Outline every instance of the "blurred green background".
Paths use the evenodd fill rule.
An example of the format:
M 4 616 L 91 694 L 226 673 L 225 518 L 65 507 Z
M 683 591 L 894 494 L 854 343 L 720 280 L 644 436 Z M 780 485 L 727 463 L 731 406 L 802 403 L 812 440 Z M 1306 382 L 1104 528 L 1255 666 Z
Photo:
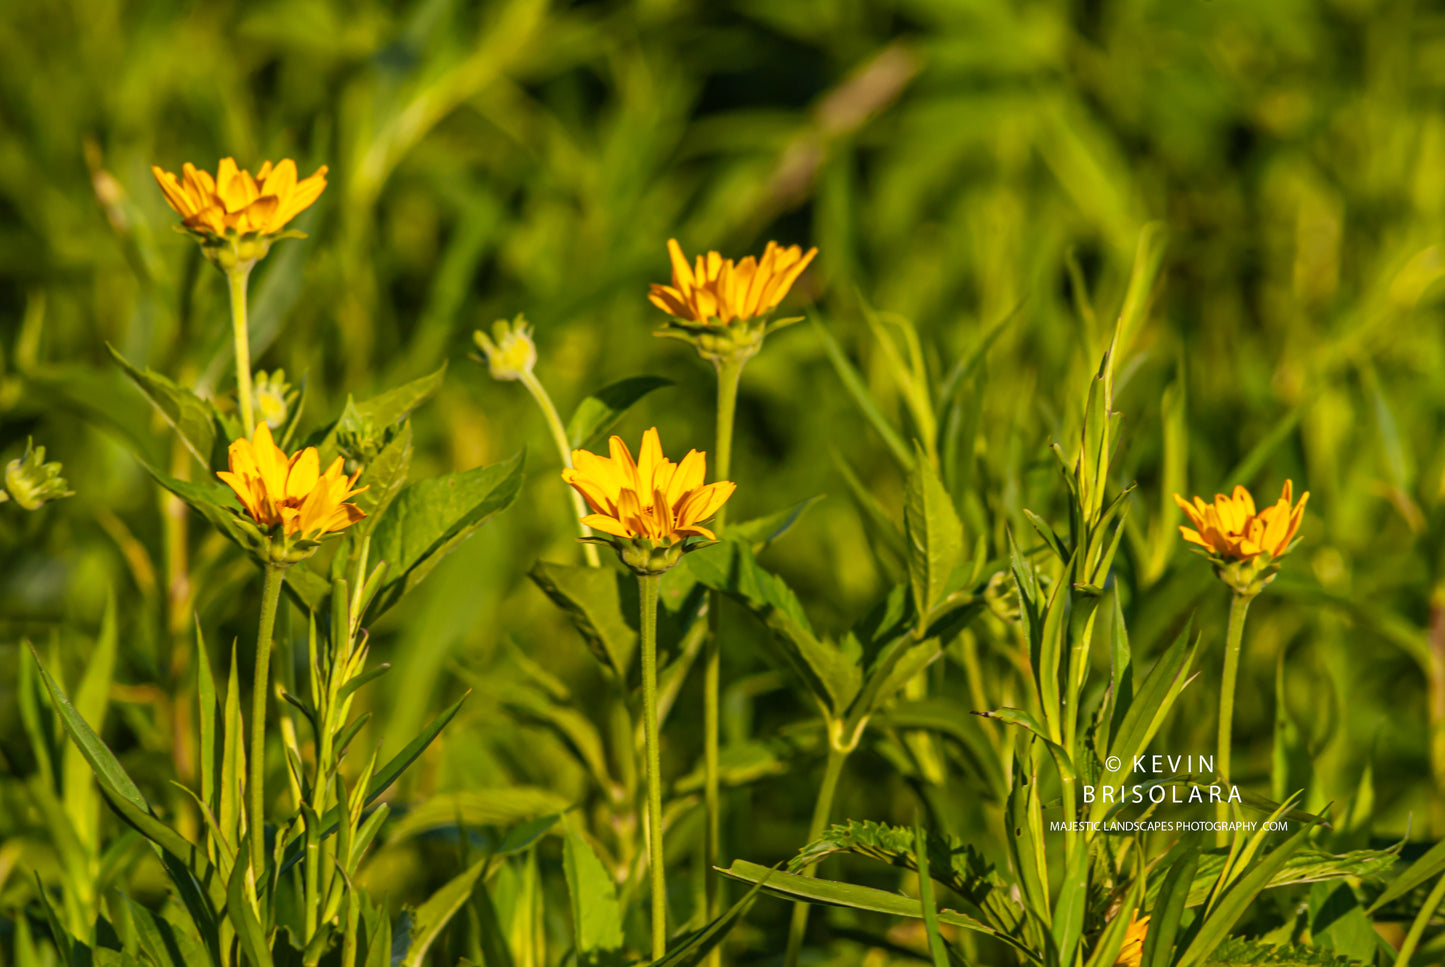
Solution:
M 1312 493 L 1302 545 L 1252 614 L 1235 729 L 1245 781 L 1267 794 L 1279 658 L 1290 658 L 1277 692 L 1313 761 L 1309 806 L 1350 798 L 1371 763 L 1380 834 L 1445 830 L 1431 741 L 1445 719 L 1445 446 L 1445 359 L 1438 282 L 1445 269 L 1445 9 L 1409 0 L 657 0 L 639 2 L 5 0 L 0 17 L 0 455 L 9 460 L 31 435 L 63 463 L 75 496 L 31 514 L 0 507 L 0 840 L 38 836 L 34 820 L 5 786 L 31 768 L 11 697 L 21 638 L 57 643 L 70 662 L 84 661 L 108 593 L 122 601 L 122 662 L 109 738 L 138 773 L 186 767 L 168 726 L 196 609 L 214 649 L 236 636 L 246 652 L 259 581 L 198 522 L 179 533 L 136 457 L 173 467 L 172 435 L 110 361 L 105 345 L 208 394 L 230 393 L 229 327 L 223 282 L 181 234 L 148 169 L 295 157 L 303 174 L 330 164 L 330 187 L 297 224 L 310 238 L 279 243 L 251 280 L 256 366 L 307 380 L 306 429 L 329 421 L 344 404 L 450 363 L 443 391 L 417 415 L 417 475 L 461 470 L 529 449 L 525 493 L 374 630 L 374 659 L 394 662 L 368 734 L 395 746 L 466 686 L 476 689 L 463 715 L 408 780 L 403 799 L 501 787 L 582 802 L 592 782 L 562 738 L 507 706 L 525 655 L 584 706 L 602 679 L 573 631 L 525 576 L 536 559 L 580 560 L 555 453 L 527 394 L 468 361 L 471 330 L 523 311 L 536 328 L 540 376 L 563 411 L 611 380 L 648 372 L 676 381 L 631 412 L 619 431 L 632 442 L 655 423 L 670 454 L 712 446 L 713 377 L 683 344 L 655 339 L 646 283 L 667 280 L 666 239 L 740 258 L 774 239 L 821 251 L 787 303 L 833 332 L 900 426 L 906 411 L 862 315 L 865 305 L 912 320 L 936 379 L 1003 325 L 979 371 L 968 539 L 1030 533 L 1020 512 L 1060 506 L 1049 442 L 1067 432 L 1120 304 L 1142 232 L 1166 239 L 1162 280 L 1118 393 L 1126 424 L 1120 483 L 1138 480 L 1123 568 L 1134 645 L 1147 659 L 1196 607 L 1206 630 L 1203 681 L 1187 695 L 1174 748 L 1209 747 L 1226 593 L 1177 541 L 1168 489 L 1206 494 L 1239 481 L 1273 495 L 1287 476 Z M 813 325 L 775 335 L 744 375 L 734 462 L 735 520 L 827 495 L 764 559 L 798 590 L 816 625 L 843 628 L 887 586 L 837 463 L 841 456 L 886 506 L 898 507 L 902 480 L 837 379 Z M 725 623 L 726 741 L 779 736 L 810 713 L 775 671 L 764 633 L 739 612 Z M 771 864 L 801 846 L 819 766 L 805 753 L 732 798 L 725 853 Z M 854 757 L 837 814 L 910 822 L 914 794 L 882 751 Z M 420 895 L 453 861 L 422 843 L 384 851 L 377 862 L 395 900 Z M 669 774 L 690 771 L 701 739 L 688 690 L 667 734 Z M 34 884 L 0 864 L 0 906 L 23 902 Z M 943 662 L 933 681 L 970 708 L 957 666 Z M 754 918 L 776 923 L 788 909 L 769 900 Z M 956 832 L 969 835 L 975 810 L 960 805 Z

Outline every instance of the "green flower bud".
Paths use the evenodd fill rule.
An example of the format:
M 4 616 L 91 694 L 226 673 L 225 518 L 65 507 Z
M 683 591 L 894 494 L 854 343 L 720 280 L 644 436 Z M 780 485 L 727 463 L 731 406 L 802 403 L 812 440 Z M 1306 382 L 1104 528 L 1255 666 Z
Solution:
M 10 461 L 5 471 L 5 488 L 11 498 L 24 509 L 34 511 L 48 501 L 73 495 L 73 491 L 68 490 L 67 481 L 61 476 L 62 465 L 59 461 L 45 463 L 45 447 L 33 447 L 33 440 L 27 439 L 27 447 L 22 457 Z
M 531 327 L 527 325 L 523 315 L 519 314 L 513 321 L 498 320 L 493 323 L 491 338 L 481 330 L 474 331 L 474 342 L 484 355 L 492 376 L 497 380 L 512 381 L 519 380 L 531 373 L 537 360 L 537 352 L 531 333 Z

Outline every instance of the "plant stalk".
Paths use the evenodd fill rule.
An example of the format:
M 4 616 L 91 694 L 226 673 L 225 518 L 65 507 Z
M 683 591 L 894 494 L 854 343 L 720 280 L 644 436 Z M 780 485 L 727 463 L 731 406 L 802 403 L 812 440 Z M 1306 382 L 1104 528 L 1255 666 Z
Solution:
M 1232 598 L 1228 628 L 1220 700 L 1218 730 L 1218 767 L 1223 783 L 1228 785 L 1231 778 L 1232 729 L 1235 694 L 1246 614 L 1254 595 L 1235 592 Z M 1227 822 L 1229 817 L 1227 797 L 1216 806 L 1216 818 L 1220 823 Z M 1216 832 L 1216 843 L 1220 846 L 1227 846 L 1230 836 L 1221 830 Z
M 265 568 L 261 610 L 256 650 L 256 663 L 253 684 L 253 703 L 251 727 L 250 780 L 248 784 L 250 837 L 252 870 L 256 880 L 258 897 L 264 870 L 265 849 L 264 836 L 265 721 L 269 688 L 269 668 L 273 629 L 284 575 L 284 565 L 268 564 Z
M 564 425 L 557 410 L 545 388 L 531 371 L 522 371 L 520 379 L 542 411 L 564 467 L 572 468 L 571 449 Z M 579 534 L 583 538 L 593 535 L 591 529 L 579 522 L 589 511 L 581 494 L 569 486 Z M 600 559 L 596 545 L 584 542 L 583 551 L 587 564 L 592 567 L 600 566 Z
M 816 799 L 807 842 L 812 843 L 821 837 L 829 821 L 839 778 L 849 753 L 830 745 L 823 779 Z M 785 967 L 796 967 L 800 954 L 809 916 L 810 906 L 806 903 L 800 902 L 795 905 L 791 922 L 785 958 Z M 804 876 L 816 876 L 815 865 L 802 872 Z
M 721 591 L 710 591 L 707 635 L 704 651 L 704 785 L 705 824 L 703 865 L 705 907 L 708 920 L 716 918 L 720 912 L 721 902 L 719 878 L 713 874 L 721 853 L 720 834 L 721 823 L 719 769 L 720 699 L 721 678 L 720 655 Z M 717 364 L 717 396 L 714 480 L 729 480 L 733 431 L 737 396 L 744 360 L 732 359 Z M 723 533 L 727 509 L 725 504 L 715 515 L 712 528 L 719 536 Z M 706 961 L 713 967 L 721 967 L 721 950 L 715 947 Z
M 648 862 L 652 896 L 652 959 L 659 960 L 665 956 L 667 940 L 665 868 L 662 821 L 660 747 L 657 714 L 657 661 L 656 616 L 659 596 L 660 574 L 639 575 L 643 702 L 646 765 Z
M 248 262 L 239 264 L 227 272 L 229 287 L 237 377 L 238 405 L 246 438 L 250 439 L 254 432 L 251 368 L 247 311 L 247 293 L 248 279 L 253 263 Z

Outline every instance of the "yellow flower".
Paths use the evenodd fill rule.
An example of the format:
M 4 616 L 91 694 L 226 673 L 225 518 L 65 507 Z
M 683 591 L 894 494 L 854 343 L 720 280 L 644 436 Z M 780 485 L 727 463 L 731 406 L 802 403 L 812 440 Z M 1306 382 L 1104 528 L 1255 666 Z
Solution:
M 170 205 L 182 219 L 184 228 L 200 236 L 215 238 L 246 235 L 269 236 L 277 234 L 297 215 L 314 203 L 326 186 L 327 166 L 321 166 L 312 176 L 298 181 L 296 163 L 288 158 L 274 166 L 267 160 L 255 175 L 238 168 L 233 158 L 223 158 L 215 176 L 186 162 L 181 179 L 157 166 L 152 170 Z
M 645 573 L 657 573 L 675 564 L 684 550 L 683 542 L 694 536 L 712 542 L 715 534 L 703 525 L 731 496 L 737 485 L 727 480 L 705 485 L 706 457 L 701 451 L 691 450 L 679 464 L 664 458 L 655 426 L 645 433 L 637 462 L 619 436 L 610 437 L 608 458 L 583 450 L 572 451 L 573 468 L 563 469 L 562 478 L 582 495 L 594 512 L 581 518 L 583 524 L 619 540 L 611 542 L 628 566 Z
M 1138 918 L 1137 912 L 1131 916 L 1131 920 L 1127 929 L 1124 943 L 1115 962 L 1113 967 L 1137 967 L 1141 964 L 1143 946 L 1148 930 L 1149 917 Z
M 1286 480 L 1279 501 L 1257 513 L 1253 498 L 1241 484 L 1236 486 L 1231 497 L 1218 493 L 1211 504 L 1196 496 L 1192 505 L 1176 493 L 1173 499 L 1185 513 L 1194 527 L 1180 527 L 1183 538 L 1206 549 L 1214 557 L 1227 561 L 1252 561 L 1263 554 L 1269 559 L 1277 559 L 1287 553 L 1300 525 L 1309 495 L 1306 491 L 1292 508 L 1292 482 Z
M 365 517 L 364 511 L 347 500 L 366 489 L 354 487 L 360 471 L 348 478 L 343 471 L 344 458 L 338 457 L 324 473 L 320 472 L 318 451 L 313 447 L 308 447 L 289 458 L 274 442 L 269 426 L 263 421 L 256 425 L 253 440 L 238 439 L 229 446 L 229 470 L 216 474 L 234 490 L 250 517 L 263 528 L 281 527 L 283 536 L 314 540 L 328 533 L 342 530 Z
M 736 321 L 761 317 L 775 309 L 817 253 L 816 247 L 804 252 L 796 245 L 783 248 L 770 240 L 761 259 L 749 256 L 736 263 L 714 251 L 696 258 L 695 266 L 690 266 L 677 241 L 673 238 L 667 243 L 673 269 L 671 285 L 651 284 L 649 301 L 676 319 L 700 325 L 719 324 L 726 326 Z

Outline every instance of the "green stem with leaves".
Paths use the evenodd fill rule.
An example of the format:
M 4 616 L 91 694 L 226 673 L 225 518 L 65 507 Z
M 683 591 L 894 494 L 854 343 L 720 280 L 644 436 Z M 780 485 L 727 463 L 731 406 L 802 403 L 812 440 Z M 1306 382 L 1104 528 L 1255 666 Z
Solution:
M 821 837 L 831 817 L 833 803 L 840 775 L 849 753 L 834 745 L 830 745 L 823 778 L 816 799 L 807 842 L 811 844 Z M 800 902 L 795 905 L 791 922 L 785 958 L 785 967 L 796 967 L 800 956 L 809 916 L 810 905 Z M 813 877 L 816 873 L 816 865 L 804 871 L 803 875 Z
M 665 869 L 662 820 L 660 744 L 658 732 L 657 656 L 656 623 L 660 581 L 659 574 L 639 574 L 643 704 L 646 768 L 648 862 L 652 895 L 652 958 L 658 960 L 665 956 L 667 939 Z
M 245 435 L 248 439 L 252 437 L 254 430 L 251 371 L 247 309 L 247 290 L 249 276 L 253 263 L 246 262 L 228 270 L 227 275 L 229 285 L 237 379 L 238 404 Z
M 1232 600 L 1227 635 L 1223 677 L 1220 694 L 1218 733 L 1218 769 L 1223 783 L 1228 785 L 1231 778 L 1231 757 L 1234 702 L 1246 615 L 1254 595 L 1235 591 Z M 1216 806 L 1217 821 L 1228 822 L 1228 803 L 1223 801 Z M 1221 831 L 1217 833 L 1217 846 L 1228 845 L 1229 835 Z
M 545 418 L 564 467 L 572 468 L 571 449 L 565 427 L 555 406 L 545 388 L 531 371 L 521 371 L 520 380 L 534 399 Z M 589 537 L 593 532 L 587 527 L 579 522 L 589 512 L 583 497 L 574 489 L 568 486 L 577 522 L 580 537 Z M 583 543 L 583 550 L 588 566 L 596 567 L 600 565 L 599 552 L 593 543 Z
M 265 723 L 269 686 L 269 669 L 273 630 L 284 576 L 285 565 L 266 564 L 260 619 L 257 638 L 251 727 L 250 780 L 248 784 L 250 841 L 252 870 L 257 882 L 257 893 L 264 873 L 265 850 L 264 835 L 265 796 L 264 792 L 266 728 Z

